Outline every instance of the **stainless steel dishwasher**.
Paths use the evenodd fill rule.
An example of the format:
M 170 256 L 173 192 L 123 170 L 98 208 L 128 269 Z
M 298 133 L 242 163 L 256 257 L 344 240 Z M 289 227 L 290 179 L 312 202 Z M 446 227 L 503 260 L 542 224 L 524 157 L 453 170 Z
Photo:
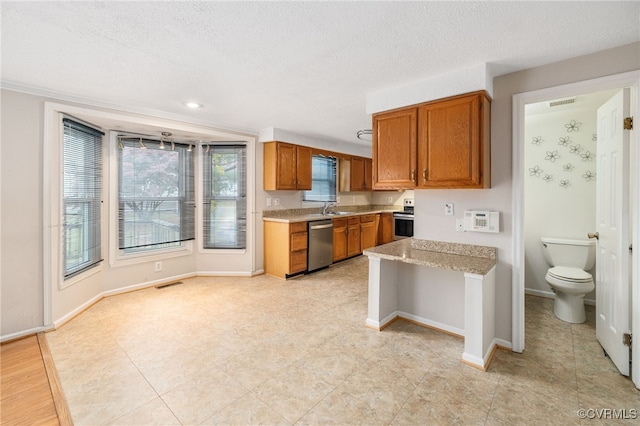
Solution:
M 333 249 L 333 224 L 331 219 L 325 220 L 312 221 L 308 223 L 308 271 L 313 271 L 328 266 L 332 263 Z

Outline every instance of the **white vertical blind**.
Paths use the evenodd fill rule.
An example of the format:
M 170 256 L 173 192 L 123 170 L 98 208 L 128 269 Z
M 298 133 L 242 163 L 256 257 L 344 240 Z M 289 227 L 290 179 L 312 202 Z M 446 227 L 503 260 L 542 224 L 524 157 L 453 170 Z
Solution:
M 337 159 L 333 157 L 328 157 L 320 155 L 312 155 L 312 190 L 303 192 L 303 200 L 309 201 L 336 202 L 336 192 L 337 182 L 336 177 Z
M 246 223 L 247 219 L 246 196 L 246 178 L 247 174 L 246 165 L 246 144 L 227 143 L 218 145 L 211 145 L 203 147 L 204 179 L 203 186 L 204 190 L 203 207 L 203 247 L 210 249 L 246 249 Z
M 145 138 L 121 138 L 119 140 L 119 248 L 129 252 L 134 252 L 179 246 L 183 241 L 195 239 L 195 202 L 193 154 L 188 145 L 180 143 L 162 142 Z
M 63 139 L 63 227 L 64 279 L 69 278 L 90 268 L 102 261 L 101 248 L 101 202 L 102 180 L 102 137 L 104 133 L 69 118 L 63 118 L 64 134 Z

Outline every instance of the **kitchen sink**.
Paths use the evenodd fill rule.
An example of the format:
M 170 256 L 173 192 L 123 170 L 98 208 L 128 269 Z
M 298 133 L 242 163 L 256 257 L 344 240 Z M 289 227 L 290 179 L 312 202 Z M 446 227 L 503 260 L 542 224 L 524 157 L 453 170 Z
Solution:
M 329 212 L 328 212 L 325 214 L 331 216 L 336 215 L 346 215 L 351 213 L 351 212 L 333 211 Z

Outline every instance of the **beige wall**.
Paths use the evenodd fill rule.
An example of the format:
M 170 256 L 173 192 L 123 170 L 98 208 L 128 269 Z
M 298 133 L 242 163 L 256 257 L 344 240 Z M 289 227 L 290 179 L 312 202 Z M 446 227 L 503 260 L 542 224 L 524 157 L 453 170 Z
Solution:
M 511 191 L 512 120 L 511 103 L 514 94 L 635 70 L 640 62 L 640 43 L 629 45 L 499 77 L 494 80 L 494 99 L 492 105 L 492 188 L 488 190 L 453 190 L 414 191 L 418 214 L 416 218 L 416 237 L 492 245 L 499 248 L 496 296 L 496 331 L 498 338 L 511 341 L 511 270 L 512 266 Z M 43 188 L 43 98 L 2 90 L 1 198 L 1 241 L 2 265 L 0 335 L 4 337 L 44 326 L 43 301 L 43 281 L 44 277 L 43 254 Z M 466 209 L 484 208 L 501 211 L 501 233 L 493 236 L 464 234 L 456 233 L 450 217 L 443 217 L 444 202 L 454 202 L 457 216 Z M 161 277 L 152 273 L 151 265 L 143 264 L 105 272 L 101 288 L 103 292 Z M 255 176 L 254 249 L 253 270 L 260 270 L 262 255 L 261 211 L 266 194 L 262 189 L 260 143 L 256 145 Z M 166 261 L 162 277 L 187 273 L 199 268 L 197 256 L 186 259 Z M 70 311 L 88 301 L 93 293 L 92 288 L 88 294 L 79 294 L 61 304 L 57 315 Z M 214 261 L 210 267 L 217 267 Z

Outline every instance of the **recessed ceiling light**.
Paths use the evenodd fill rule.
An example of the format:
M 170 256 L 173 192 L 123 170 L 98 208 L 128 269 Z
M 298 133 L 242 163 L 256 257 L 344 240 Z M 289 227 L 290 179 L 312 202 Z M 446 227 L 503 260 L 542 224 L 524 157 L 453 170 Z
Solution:
M 182 103 L 187 107 L 193 109 L 198 109 L 203 107 L 203 105 L 196 102 L 192 102 L 191 101 L 187 102 Z

